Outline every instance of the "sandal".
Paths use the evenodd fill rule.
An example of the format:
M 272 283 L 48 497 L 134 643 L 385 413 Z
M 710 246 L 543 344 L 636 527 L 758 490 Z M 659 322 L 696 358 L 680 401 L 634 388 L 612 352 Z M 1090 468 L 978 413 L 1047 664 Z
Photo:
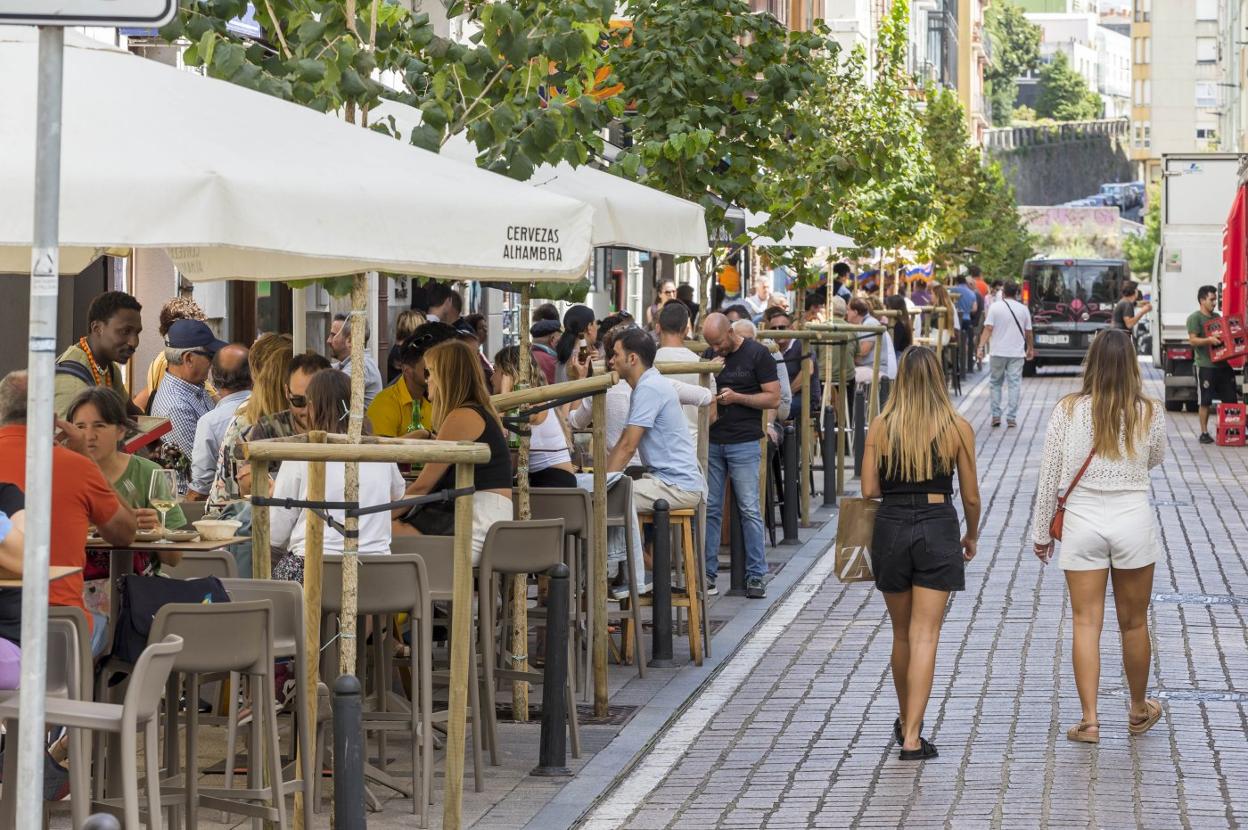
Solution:
M 899 716 L 893 725 L 893 736 L 896 743 L 900 746 L 904 741 L 902 732 L 903 728 L 902 723 Z M 920 732 L 922 731 L 925 721 L 921 720 L 920 725 Z
M 1144 702 L 1149 715 L 1144 720 L 1140 721 L 1131 720 L 1130 715 L 1128 721 L 1128 729 L 1131 735 L 1140 735 L 1145 733 L 1155 725 L 1160 718 L 1163 712 L 1161 705 L 1157 700 L 1149 699 Z
M 920 738 L 920 746 L 918 749 L 908 750 L 904 748 L 900 750 L 900 760 L 904 761 L 921 760 L 925 760 L 938 757 L 937 747 L 924 738 Z
M 1068 730 L 1066 735 L 1068 740 L 1076 742 L 1095 743 L 1099 743 L 1099 722 L 1087 722 L 1081 720 L 1078 724 L 1072 727 Z M 1094 732 L 1089 730 L 1097 730 Z

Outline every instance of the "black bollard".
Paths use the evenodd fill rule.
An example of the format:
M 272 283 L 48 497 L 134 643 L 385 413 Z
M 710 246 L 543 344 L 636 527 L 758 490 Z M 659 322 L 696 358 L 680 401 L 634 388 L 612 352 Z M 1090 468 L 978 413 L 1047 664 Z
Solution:
M 784 498 L 782 514 L 783 532 L 782 544 L 799 544 L 798 532 L 801 485 L 798 462 L 798 441 L 795 426 L 789 423 L 784 430 L 783 465 L 784 487 Z
M 727 595 L 745 596 L 745 589 L 746 570 L 745 563 L 745 549 L 740 509 L 734 490 L 728 505 L 730 547 L 730 586 Z
M 653 510 L 654 542 L 653 547 L 653 571 L 654 575 L 653 592 L 652 642 L 649 666 L 662 668 L 674 666 L 671 595 L 672 587 L 670 517 L 670 505 L 664 498 L 654 501 Z M 687 575 L 691 591 L 696 589 L 694 582 L 697 574 Z M 707 545 L 718 545 L 718 540 L 707 539 Z
M 571 776 L 571 772 L 566 763 L 568 643 L 569 595 L 569 568 L 561 562 L 548 570 L 549 583 L 546 602 L 547 608 L 545 649 L 539 763 L 531 772 L 532 776 L 549 777 Z
M 364 737 L 362 723 L 362 688 L 359 679 L 352 675 L 341 675 L 334 681 L 332 694 L 334 767 L 333 775 L 334 797 L 334 827 L 338 830 L 363 830 L 366 826 L 365 809 L 364 762 Z
M 866 417 L 866 400 L 864 384 L 856 384 L 854 401 L 853 426 L 853 440 L 854 472 L 856 478 L 861 478 L 863 456 L 865 451 Z
M 80 830 L 121 830 L 121 825 L 118 819 L 110 814 L 99 813 L 89 816 Z
M 823 475 L 823 506 L 836 506 L 836 483 L 837 465 L 836 450 L 837 444 L 835 431 L 839 428 L 836 422 L 836 412 L 832 405 L 824 408 L 821 455 Z

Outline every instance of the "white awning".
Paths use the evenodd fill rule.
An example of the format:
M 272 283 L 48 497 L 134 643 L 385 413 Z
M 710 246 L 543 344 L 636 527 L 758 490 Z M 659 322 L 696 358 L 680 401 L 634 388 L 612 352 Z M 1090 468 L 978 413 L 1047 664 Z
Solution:
M 804 223 L 796 223 L 786 237 L 778 241 L 762 236 L 755 238 L 751 245 L 758 247 L 809 247 L 839 249 L 859 247 L 853 239 L 830 230 L 826 230 Z M 754 229 L 766 223 L 770 218 L 769 213 L 745 211 L 745 224 L 747 229 Z

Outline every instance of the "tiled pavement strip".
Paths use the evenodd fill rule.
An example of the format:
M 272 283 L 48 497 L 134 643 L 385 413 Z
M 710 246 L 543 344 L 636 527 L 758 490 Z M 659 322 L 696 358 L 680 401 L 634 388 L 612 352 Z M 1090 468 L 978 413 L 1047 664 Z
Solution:
M 1193 414 L 1169 416 L 1170 450 L 1153 477 L 1153 497 L 1166 555 L 1158 564 L 1154 592 L 1183 596 L 1153 603 L 1149 616 L 1155 650 L 1152 686 L 1168 698 L 1164 720 L 1146 736 L 1128 740 L 1119 641 L 1110 603 L 1102 645 L 1101 742 L 1097 747 L 1067 742 L 1063 733 L 1080 715 L 1069 659 L 1071 615 L 1060 570 L 1040 566 L 1025 541 L 1048 413 L 1061 395 L 1076 388 L 1078 378 L 1070 372 L 1026 381 L 1019 429 L 989 429 L 986 385 L 975 386 L 959 404 L 975 426 L 985 515 L 979 555 L 967 570 L 967 590 L 955 596 L 946 614 L 925 733 L 939 745 L 941 758 L 921 764 L 901 763 L 889 735 L 896 712 L 888 661 L 891 635 L 880 595 L 862 584 L 843 586 L 830 573 L 830 554 L 823 555 L 768 619 L 581 824 L 586 828 L 978 827 L 1212 828 L 1248 826 L 1248 570 L 1244 499 L 1248 450 L 1199 446 Z M 1160 398 L 1160 375 L 1144 366 L 1150 392 Z M 1240 693 L 1238 700 L 1199 700 L 1200 693 Z

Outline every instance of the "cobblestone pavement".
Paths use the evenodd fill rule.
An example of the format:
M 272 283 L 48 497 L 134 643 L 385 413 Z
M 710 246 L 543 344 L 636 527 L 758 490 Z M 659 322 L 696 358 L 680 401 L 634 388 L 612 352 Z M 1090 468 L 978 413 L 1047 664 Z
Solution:
M 1078 384 L 1074 373 L 1026 380 L 1019 429 L 989 429 L 986 385 L 970 388 L 960 404 L 976 429 L 985 515 L 979 556 L 967 570 L 967 591 L 954 596 L 946 615 L 925 732 L 940 746 L 941 758 L 921 764 L 899 762 L 890 734 L 896 706 L 888 664 L 891 637 L 881 596 L 865 584 L 841 585 L 832 574 L 827 553 L 625 778 L 582 823 L 586 828 L 634 828 L 977 827 L 1212 828 L 1248 826 L 1248 539 L 1244 502 L 1247 450 L 1198 445 L 1194 415 L 1170 415 L 1170 447 L 1164 464 L 1155 470 L 1152 495 L 1166 553 L 1157 569 L 1150 623 L 1155 646 L 1153 687 L 1165 701 L 1165 718 L 1147 736 L 1128 740 L 1119 639 L 1110 608 L 1102 644 L 1101 744 L 1070 744 L 1063 735 L 1080 713 L 1069 661 L 1071 615 L 1060 570 L 1039 566 L 1026 540 L 1047 415 L 1058 398 Z M 1160 376 L 1145 367 L 1152 394 L 1160 398 Z

